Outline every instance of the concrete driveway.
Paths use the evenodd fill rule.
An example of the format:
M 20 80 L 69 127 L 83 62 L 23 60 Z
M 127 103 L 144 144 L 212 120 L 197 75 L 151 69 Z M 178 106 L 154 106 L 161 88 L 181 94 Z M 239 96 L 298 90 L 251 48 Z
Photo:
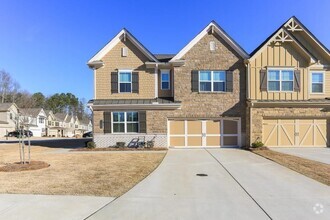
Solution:
M 305 148 L 301 147 L 297 148 L 298 147 L 294 148 L 271 148 L 272 150 L 300 157 L 316 161 L 328 164 L 330 164 L 330 148 Z
M 329 187 L 249 152 L 237 149 L 171 149 L 160 166 L 148 177 L 121 197 L 115 200 L 87 219 L 223 219 L 330 219 L 330 191 Z M 206 174 L 209 176 L 196 176 L 196 174 Z

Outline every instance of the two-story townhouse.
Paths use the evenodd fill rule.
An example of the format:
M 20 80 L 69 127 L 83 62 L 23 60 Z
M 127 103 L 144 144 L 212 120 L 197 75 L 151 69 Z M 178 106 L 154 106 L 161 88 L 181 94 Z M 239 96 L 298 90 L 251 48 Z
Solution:
M 22 125 L 27 129 L 31 130 L 33 134 L 33 136 L 37 137 L 41 137 L 46 135 L 46 120 L 47 116 L 45 111 L 41 108 L 23 108 L 21 109 L 20 110 L 20 117 L 19 115 L 20 120 L 19 120 L 21 125 Z
M 88 61 L 88 66 L 94 70 L 94 99 L 90 101 L 89 105 L 93 112 L 93 122 L 94 140 L 99 147 L 113 146 L 117 141 L 123 141 L 128 144 L 131 140 L 142 136 L 149 140 L 155 140 L 155 146 L 164 147 L 198 147 L 241 146 L 245 144 L 246 88 L 246 77 L 244 60 L 248 58 L 248 54 L 213 20 L 176 55 L 156 55 L 147 50 L 126 28 L 121 31 L 102 49 Z
M 247 146 L 256 141 L 261 141 L 267 146 L 282 146 L 289 147 L 296 146 L 303 147 L 308 146 L 321 147 L 325 147 L 329 145 L 330 97 L 330 52 L 296 17 L 292 17 L 281 26 L 252 53 L 247 61 L 247 97 L 248 101 L 247 118 Z
M 19 109 L 15 103 L 0 103 L 0 137 L 4 137 L 9 132 L 13 131 L 17 129 Z
M 48 110 L 47 112 L 46 110 L 47 117 L 46 134 L 46 136 L 51 137 L 61 137 L 63 136 L 63 132 L 64 128 L 62 126 L 61 120 L 56 117 L 54 113 L 50 110 Z

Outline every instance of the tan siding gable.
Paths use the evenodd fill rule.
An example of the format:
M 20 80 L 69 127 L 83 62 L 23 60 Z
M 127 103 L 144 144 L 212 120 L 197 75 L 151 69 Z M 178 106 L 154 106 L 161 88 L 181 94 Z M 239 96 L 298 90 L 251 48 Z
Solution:
M 251 99 L 266 100 L 300 100 L 308 98 L 308 86 L 307 82 L 308 74 L 308 58 L 291 42 L 287 42 L 281 43 L 273 43 L 264 48 L 255 59 L 251 60 L 250 69 L 250 79 Z M 285 68 L 283 67 L 298 69 L 301 71 L 301 92 L 260 92 L 260 70 L 268 68 L 270 67 L 276 67 Z

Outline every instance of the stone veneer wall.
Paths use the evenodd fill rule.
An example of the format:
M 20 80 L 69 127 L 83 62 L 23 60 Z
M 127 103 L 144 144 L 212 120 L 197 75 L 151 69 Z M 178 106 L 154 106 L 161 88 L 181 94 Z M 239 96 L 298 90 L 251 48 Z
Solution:
M 247 114 L 249 115 L 250 110 L 252 115 L 251 126 L 252 131 L 250 136 L 250 131 L 251 130 L 247 129 L 246 137 L 247 141 L 247 146 L 251 145 L 251 144 L 257 140 L 257 139 L 261 141 L 263 137 L 262 135 L 263 123 L 263 118 L 274 118 L 278 119 L 285 118 L 330 118 L 330 112 L 324 111 L 324 108 L 308 108 L 304 107 L 296 108 L 282 108 L 278 107 L 276 108 L 247 108 Z M 327 132 L 329 136 L 330 132 Z

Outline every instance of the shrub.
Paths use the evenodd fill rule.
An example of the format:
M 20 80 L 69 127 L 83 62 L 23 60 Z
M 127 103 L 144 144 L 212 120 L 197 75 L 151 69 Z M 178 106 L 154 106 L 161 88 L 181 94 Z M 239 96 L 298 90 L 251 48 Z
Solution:
M 95 142 L 91 141 L 89 141 L 88 143 L 87 141 L 86 147 L 89 149 L 94 149 L 96 146 Z
M 264 144 L 260 141 L 254 141 L 256 142 L 252 143 L 252 148 L 259 148 L 264 146 Z
M 124 148 L 126 145 L 126 143 L 124 142 L 116 142 L 116 147 L 120 148 Z

